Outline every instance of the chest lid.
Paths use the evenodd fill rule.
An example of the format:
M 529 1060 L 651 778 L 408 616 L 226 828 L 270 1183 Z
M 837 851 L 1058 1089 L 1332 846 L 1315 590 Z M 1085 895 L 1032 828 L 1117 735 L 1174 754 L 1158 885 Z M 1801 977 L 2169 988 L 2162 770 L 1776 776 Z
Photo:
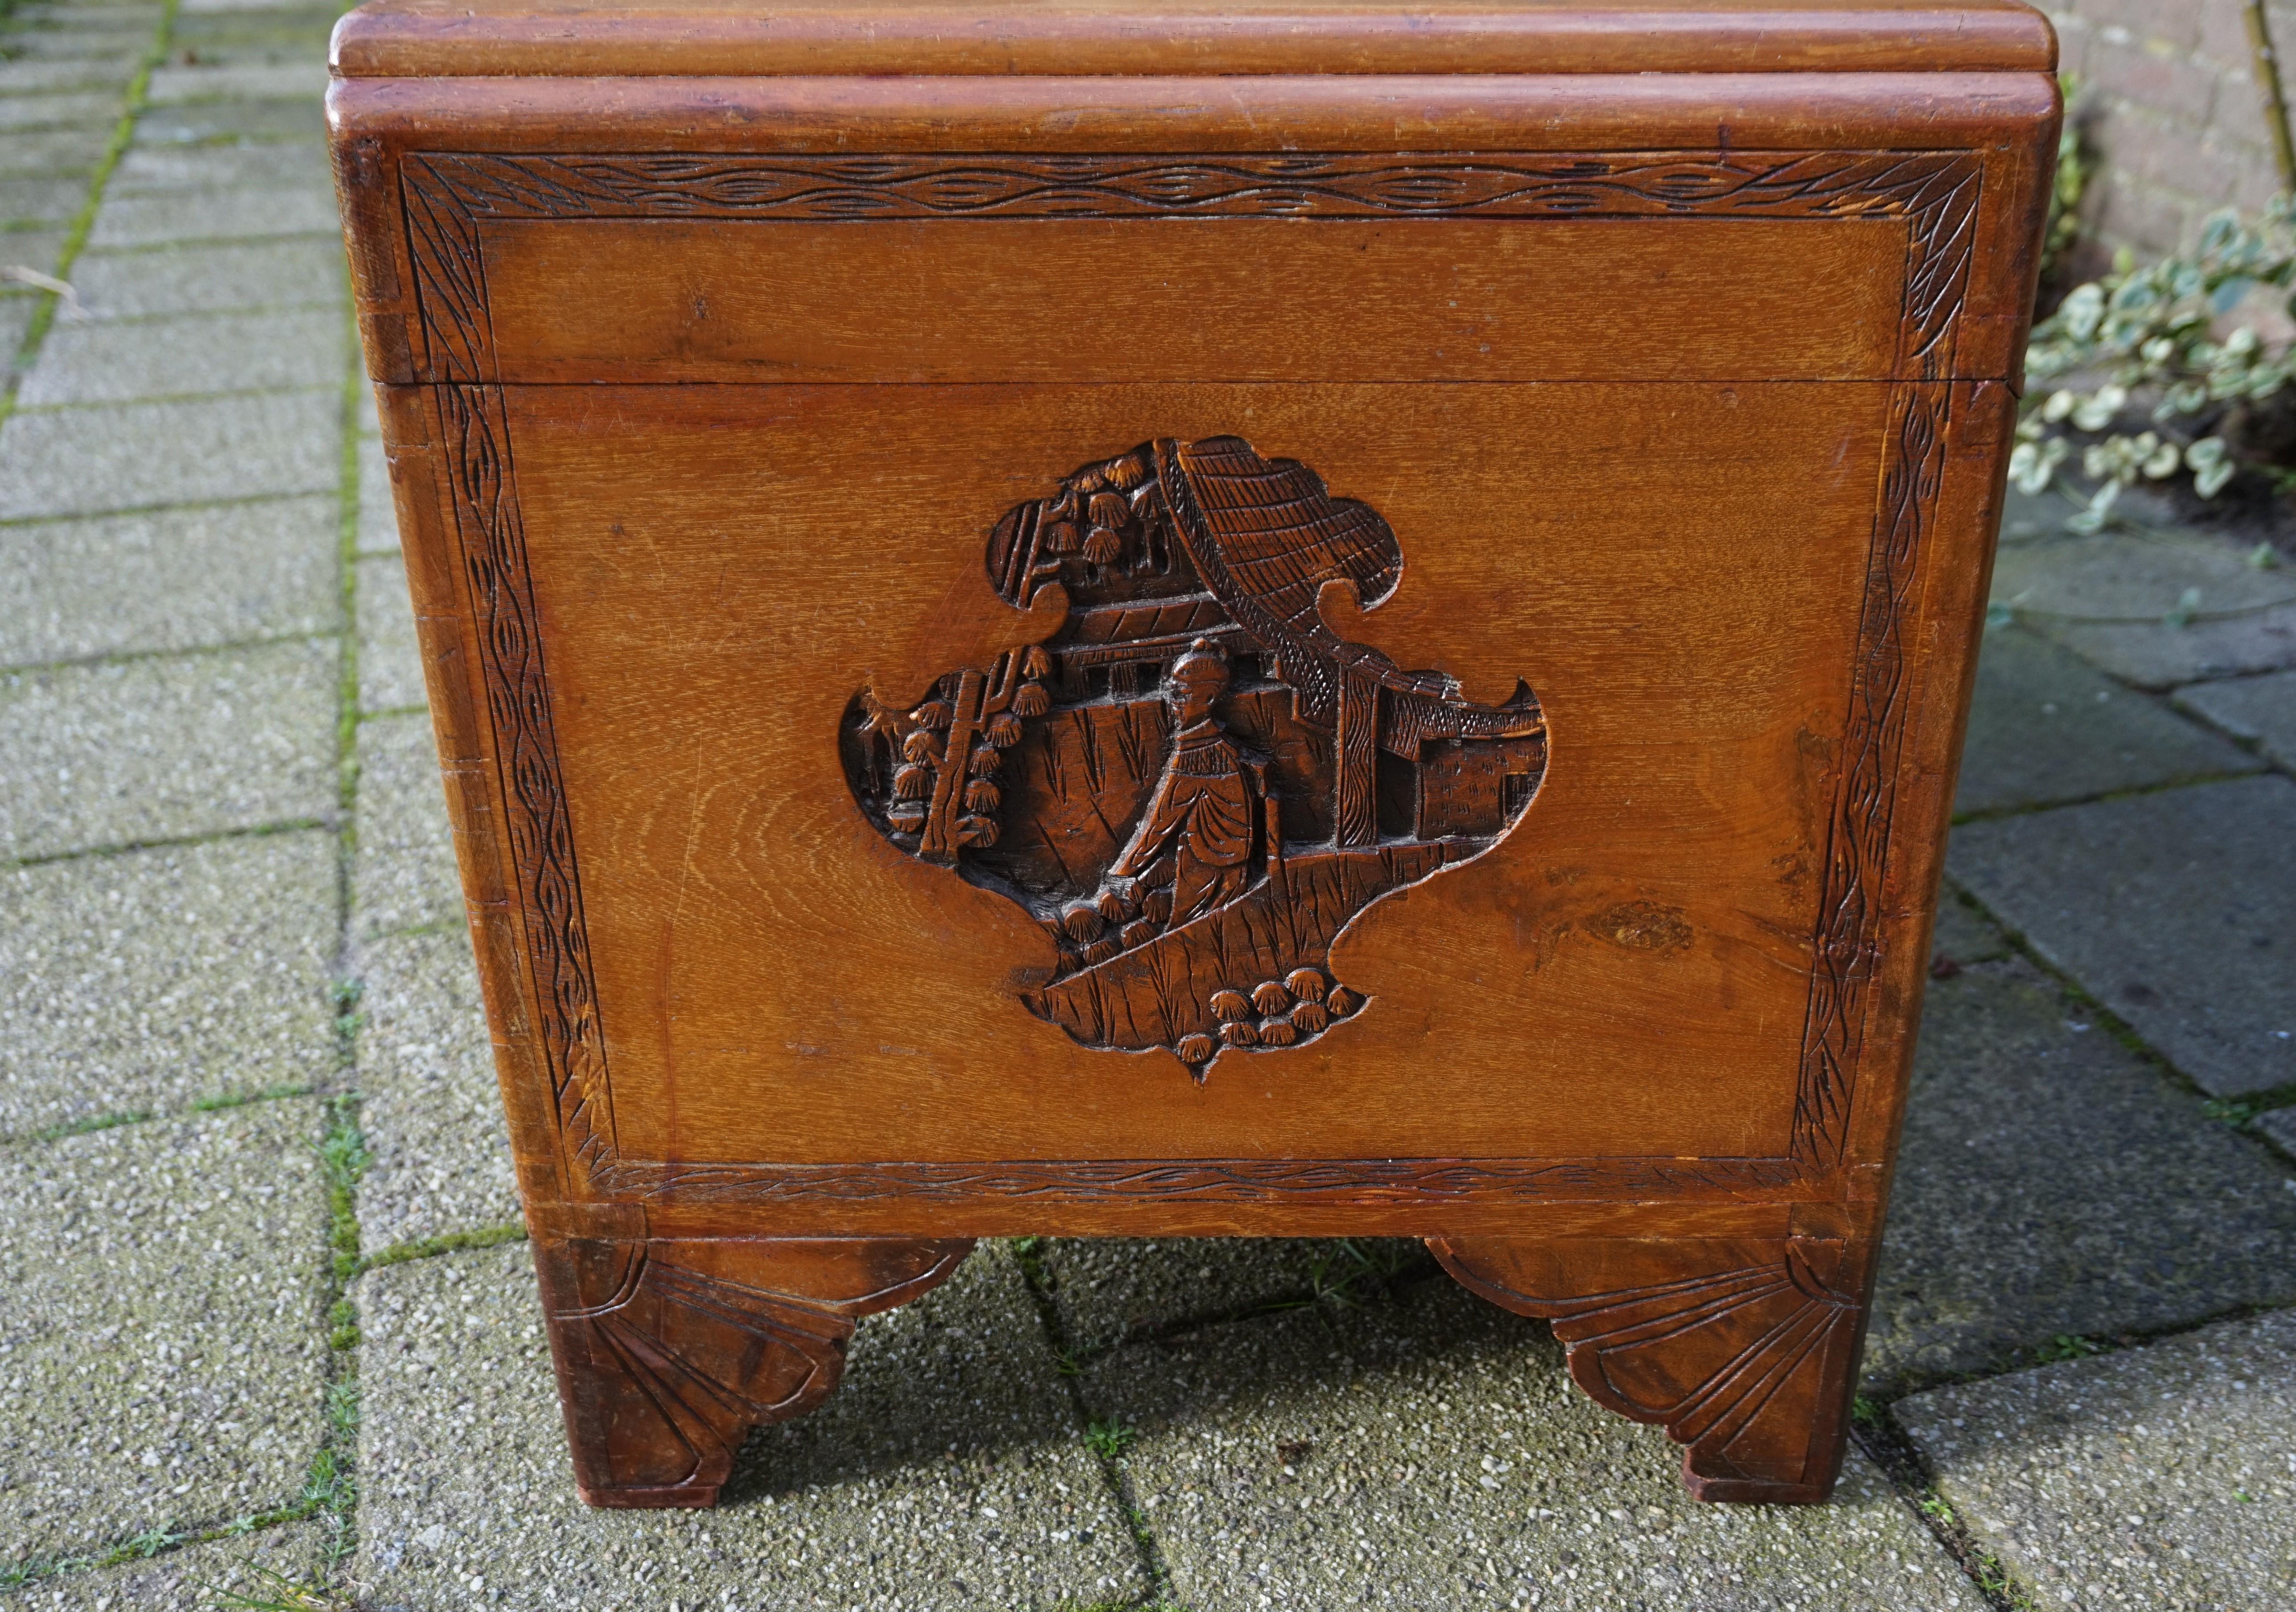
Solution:
M 341 78 L 578 77 L 1385 75 L 2050 71 L 2055 64 L 2054 37 L 2042 16 L 2018 0 L 1944 0 L 1923 5 L 1866 0 L 1630 0 L 1612 4 L 1500 0 L 1124 0 L 1109 4 L 1020 0 L 823 0 L 775 6 L 732 0 L 376 0 L 345 17 L 333 37 L 333 69 Z

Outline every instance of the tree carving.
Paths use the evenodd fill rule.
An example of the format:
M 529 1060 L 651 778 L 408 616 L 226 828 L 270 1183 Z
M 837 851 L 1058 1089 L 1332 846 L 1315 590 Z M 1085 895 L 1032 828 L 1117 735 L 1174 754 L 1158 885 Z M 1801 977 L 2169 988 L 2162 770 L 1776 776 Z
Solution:
M 971 1240 L 570 1238 L 537 1241 L 536 1256 L 578 1486 L 586 1504 L 614 1509 L 712 1506 L 748 1428 L 799 1416 L 816 1407 L 838 1384 L 856 1318 L 894 1307 L 927 1291 L 951 1273 L 971 1248 Z
M 1847 1412 L 1862 1328 L 1867 1254 L 1862 1246 L 1826 1238 L 1690 1240 L 1430 1238 L 1429 1246 L 1456 1279 L 1472 1290 L 1516 1312 L 1551 1320 L 1574 1381 L 1599 1403 L 1635 1420 L 1660 1424 L 1685 1450 L 1685 1483 L 1702 1501 L 1816 1504 L 1831 1495 L 1848 1432 Z
M 903 851 L 1015 900 L 1043 924 L 1059 950 L 1055 975 L 1022 1001 L 1086 1046 L 1171 1050 L 1200 1078 L 1223 1050 L 1281 1049 L 1318 1037 L 1361 1009 L 1365 998 L 1330 973 L 1330 946 L 1352 917 L 1387 894 L 1483 853 L 1514 827 L 1539 785 L 1547 760 L 1545 720 L 1527 683 L 1496 707 L 1470 703 L 1445 673 L 1404 670 L 1381 653 L 1333 633 L 1318 606 L 1333 588 L 1374 607 L 1399 583 L 1404 556 L 1392 530 L 1365 504 L 1332 498 L 1314 471 L 1226 438 L 1152 441 L 1068 475 L 1052 494 L 1010 509 L 992 530 L 986 564 L 1003 598 L 1022 611 L 1054 583 L 1068 592 L 1070 616 L 1048 642 L 947 674 L 911 705 L 857 695 L 844 734 L 845 768 L 857 804 L 881 833 Z

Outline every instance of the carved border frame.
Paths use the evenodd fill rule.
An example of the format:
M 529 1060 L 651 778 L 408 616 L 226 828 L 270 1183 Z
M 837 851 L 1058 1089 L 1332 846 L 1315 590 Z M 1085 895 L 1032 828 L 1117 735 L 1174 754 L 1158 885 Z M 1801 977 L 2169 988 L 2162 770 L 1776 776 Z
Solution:
M 1898 769 L 1909 701 L 1905 618 L 1939 500 L 1958 324 L 1972 259 L 1982 160 L 1973 151 L 1352 155 L 914 155 L 815 157 L 408 153 L 401 169 L 405 223 L 420 313 L 416 378 L 439 394 L 455 510 L 472 596 L 541 1039 L 565 1156 L 577 1178 L 594 1191 L 828 1203 L 897 1196 L 937 1200 L 1321 1202 L 1526 1201 L 1621 1190 L 1781 1189 L 1842 1162 L 1874 975 Z M 1789 1156 L 1780 1159 L 1022 1162 L 933 1164 L 671 1166 L 619 1159 L 612 1143 L 606 1063 L 494 346 L 480 226 L 489 221 L 674 218 L 743 219 L 1162 218 L 1729 218 L 1898 220 L 1906 225 L 1905 285 L 1882 472 L 1843 737 L 1844 761 L 1830 813 Z

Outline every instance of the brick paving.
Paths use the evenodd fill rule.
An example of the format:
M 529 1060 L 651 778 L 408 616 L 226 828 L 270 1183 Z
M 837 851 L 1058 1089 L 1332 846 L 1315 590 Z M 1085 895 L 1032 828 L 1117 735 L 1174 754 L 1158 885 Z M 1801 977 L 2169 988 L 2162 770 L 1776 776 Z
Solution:
M 0 261 L 70 278 L 78 309 L 21 284 L 0 289 L 0 344 L 21 344 L 0 440 L 0 1608 L 176 1608 L 233 1603 L 381 1608 L 2257 1608 L 2296 1603 L 2296 584 L 2202 538 L 2145 532 L 2070 544 L 2013 520 L 1986 653 L 1896 1201 L 1867 1353 L 1858 1443 L 1833 1506 L 1778 1511 L 1691 1505 L 1663 1435 L 1601 1414 L 1567 1384 L 1547 1331 L 1469 1298 L 1407 1242 L 993 1243 L 924 1301 L 862 1325 L 846 1386 L 819 1414 L 753 1438 L 717 1512 L 651 1516 L 585 1511 L 568 1476 L 435 776 L 372 402 L 360 386 L 316 106 L 331 7 L 39 0 L 0 22 Z

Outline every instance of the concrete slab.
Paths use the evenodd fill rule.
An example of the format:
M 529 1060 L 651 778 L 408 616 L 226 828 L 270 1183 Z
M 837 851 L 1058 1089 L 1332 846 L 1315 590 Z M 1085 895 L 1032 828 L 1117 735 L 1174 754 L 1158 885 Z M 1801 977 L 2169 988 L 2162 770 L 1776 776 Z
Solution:
M 363 986 L 357 1068 L 371 1163 L 358 1187 L 357 1204 L 363 1250 L 370 1254 L 402 1243 L 519 1222 L 521 1215 L 483 1005 L 467 933 L 457 930 L 367 942 L 357 950 L 354 968 Z
M 396 554 L 357 561 L 356 602 L 359 637 L 359 696 L 362 711 L 375 711 L 425 707 L 427 698 L 409 594 L 403 563 Z
M 160 315 L 227 312 L 257 308 L 321 306 L 340 308 L 348 299 L 340 244 L 314 237 L 225 246 L 85 254 L 75 263 L 72 280 L 91 318 L 100 319 Z
M 186 242 L 265 238 L 304 234 L 330 235 L 340 241 L 340 221 L 332 190 L 283 188 L 274 191 L 218 189 L 108 196 L 98 211 L 90 237 L 91 245 L 100 248 L 130 247 Z
M 218 103 L 152 109 L 138 120 L 136 141 L 146 145 L 219 144 L 238 140 L 258 141 L 321 138 L 324 133 L 324 107 L 318 99 L 249 103 Z
M 2251 1139 L 2204 1117 L 2198 1100 L 2176 1090 L 2028 964 L 1980 965 L 1929 988 L 1863 1370 L 1869 1390 L 1893 1394 L 1964 1373 L 2010 1368 L 2065 1335 L 2106 1338 L 2191 1324 L 2243 1306 L 2296 1303 L 2296 1197 L 2287 1172 Z
M 42 60 L 11 60 L 0 63 L 0 95 L 62 91 L 107 92 L 123 95 L 139 64 L 141 52 L 133 48 L 116 48 Z
M 160 651 L 333 630 L 340 625 L 336 547 L 338 501 L 323 496 L 0 528 L 0 596 L 12 604 L 0 617 L 0 667 L 131 652 Z
M 2256 744 L 2262 753 L 2285 769 L 2296 769 L 2296 670 L 2193 686 L 2178 691 L 2175 701 L 2237 738 Z
M 52 330 L 18 396 L 23 407 L 124 401 L 205 393 L 341 387 L 347 366 L 347 341 L 342 316 L 333 309 L 209 315 L 120 323 L 59 324 Z
M 129 1612 L 130 1608 L 187 1609 L 194 1607 L 241 1605 L 219 1597 L 236 1595 L 262 1607 L 283 1604 L 282 1580 L 290 1586 L 317 1587 L 327 1583 L 326 1528 L 316 1523 L 298 1523 L 172 1550 L 155 1557 L 102 1569 L 73 1571 L 0 1592 L 0 1605 L 14 1612 Z
M 658 1612 L 669 1606 L 767 1609 L 865 1607 L 875 1612 L 1133 1604 L 1148 1591 L 1123 1519 L 1082 1439 L 1010 1252 L 986 1245 L 943 1287 L 896 1312 L 861 1321 L 842 1386 L 813 1415 L 754 1435 L 718 1509 L 703 1513 L 588 1511 L 575 1497 L 528 1252 L 522 1246 L 384 1267 L 362 1277 L 356 1290 L 363 1318 L 360 1548 L 351 1575 L 378 1604 L 414 1612 L 456 1612 L 480 1602 L 598 1612 Z
M 361 435 L 357 444 L 359 481 L 357 547 L 361 555 L 398 553 L 400 543 L 387 460 L 379 437 L 366 432 L 363 417 Z M 371 415 L 374 407 L 372 387 L 362 389 L 362 415 Z
M 124 95 L 115 91 L 16 95 L 0 99 L 0 129 L 46 128 L 110 122 L 115 124 L 125 109 Z
M 122 511 L 160 506 L 339 490 L 341 479 L 340 392 L 313 392 L 13 413 L 0 428 L 0 520 Z
M 87 200 L 89 183 L 85 177 L 75 176 L 58 178 L 34 177 L 0 178 L 0 220 L 11 225 L 37 223 L 67 224 L 77 217 Z M 0 255 L 6 251 L 5 235 L 0 235 Z
M 1957 813 L 1988 812 L 2075 801 L 2178 780 L 2258 770 L 2259 760 L 2143 695 L 2120 687 L 2069 652 L 2013 626 L 1986 634 L 1955 808 Z
M 198 1100 L 315 1084 L 333 1075 L 337 1056 L 330 977 L 338 942 L 335 836 L 310 830 L 0 871 L 0 1137 L 127 1112 L 179 1110 Z
M 178 105 L 217 101 L 284 101 L 307 96 L 316 102 L 324 95 L 328 81 L 328 70 L 323 58 L 306 62 L 254 65 L 165 66 L 153 70 L 149 86 L 149 103 L 154 106 Z
M 20 859 L 334 817 L 338 800 L 335 720 L 338 651 L 333 640 L 319 639 L 0 676 L 0 854 Z
M 102 1569 L 76 1571 L 0 1594 L 0 1605 L 29 1612 L 123 1612 L 132 1608 L 254 1607 L 331 1607 L 340 1603 L 324 1599 L 333 1572 L 326 1545 L 327 1529 L 318 1522 L 275 1526 L 247 1534 L 168 1550 L 156 1557 Z
M 1984 1547 L 1997 1555 L 2051 1612 L 2103 1612 L 2110 1608 L 2257 1609 L 2296 1604 L 2296 1312 L 2218 1326 L 2136 1349 L 1928 1394 L 1898 1403 L 1894 1412 L 1931 1467 L 1936 1485 Z
M 1439 1268 L 1416 1239 L 1196 1238 L 1160 1242 L 1121 1238 L 1045 1239 L 1039 1252 L 1069 1345 L 1078 1353 L 1094 1353 L 1158 1333 L 1273 1310 L 1364 1303 L 1381 1295 L 1394 1280 L 1423 1278 Z
M 2283 777 L 2265 777 L 2174 790 L 1965 826 L 1955 832 L 1948 861 L 1954 878 L 2124 1019 L 2190 1078 L 2218 1096 L 2265 1089 L 2296 1081 L 2296 785 Z
M 0 1325 L 7 1347 L 11 1391 L 0 1399 L 0 1560 L 68 1557 L 102 1550 L 156 1528 L 211 1527 L 294 1501 L 323 1434 L 327 1363 L 320 1295 L 328 1206 L 316 1155 L 324 1119 L 316 1100 L 291 1098 L 181 1121 L 132 1125 L 0 1153 L 0 1288 L 10 1295 Z
M 458 927 L 464 922 L 464 909 L 429 715 L 417 713 L 366 720 L 360 724 L 356 740 L 359 775 L 357 798 L 357 846 L 353 867 L 352 932 L 362 938 L 422 928 Z
M 107 200 L 123 196 L 276 187 L 287 190 L 325 192 L 333 183 L 324 145 L 300 141 L 203 146 L 133 145 L 123 154 L 105 188 Z M 332 243 L 340 259 L 340 236 Z M 317 68 L 324 83 L 324 62 Z
M 1821 1509 L 1699 1506 L 1679 1484 L 1679 1451 L 1656 1428 L 1635 1425 L 1595 1406 L 1569 1382 L 1550 1334 L 1437 1278 L 1413 1287 L 1400 1301 L 1335 1314 L 1293 1311 L 1119 1350 L 1086 1369 L 1084 1392 L 1095 1412 L 1139 1430 L 1124 1469 L 1173 1578 L 1173 1599 L 1193 1612 L 1248 1612 L 1261 1608 L 1976 1608 L 1984 1604 L 1955 1564 L 1855 1451 L 1835 1502 Z M 1189 1258 L 1172 1244 L 1161 1257 L 1181 1268 Z
M 2248 564 L 2242 547 L 2219 538 L 2182 531 L 2140 530 L 2081 537 L 2057 532 L 2030 540 L 2004 542 L 1995 571 L 1992 600 L 2115 675 L 2141 687 L 2163 689 L 2180 683 L 2296 665 L 2296 582 L 2286 571 L 2260 571 Z
M 1980 913 L 1964 901 L 1949 884 L 1940 891 L 1931 944 L 1933 966 L 1940 957 L 1952 967 L 1999 959 L 2009 956 L 2012 949 L 2004 933 Z
M 2296 1107 L 2284 1107 L 2263 1114 L 2254 1122 L 2257 1131 L 2279 1147 L 2284 1152 L 2296 1156 Z
M 0 135 L 0 173 L 17 174 L 91 175 L 108 146 L 115 124 L 99 121 L 82 126 Z
M 7 232 L 4 237 L 4 257 L 0 259 L 9 265 L 30 267 L 45 273 L 53 273 L 59 265 L 61 250 L 68 232 L 60 226 Z

